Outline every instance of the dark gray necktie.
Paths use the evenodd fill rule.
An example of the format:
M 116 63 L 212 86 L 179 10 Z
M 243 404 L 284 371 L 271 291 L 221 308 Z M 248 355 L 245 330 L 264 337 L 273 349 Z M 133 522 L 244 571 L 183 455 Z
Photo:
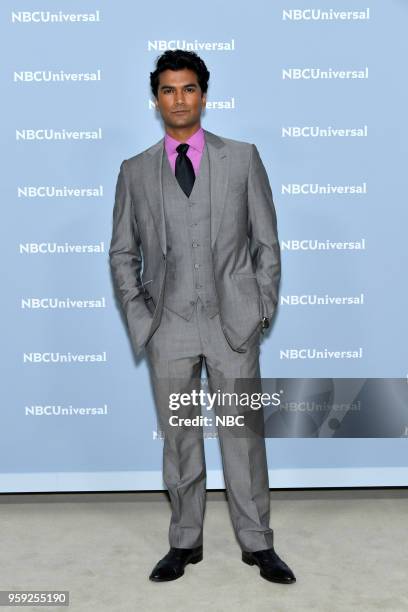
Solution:
M 178 182 L 187 197 L 189 197 L 193 187 L 195 179 L 194 169 L 191 161 L 187 154 L 189 144 L 185 143 L 181 143 L 176 149 L 178 153 L 175 166 L 175 175 Z

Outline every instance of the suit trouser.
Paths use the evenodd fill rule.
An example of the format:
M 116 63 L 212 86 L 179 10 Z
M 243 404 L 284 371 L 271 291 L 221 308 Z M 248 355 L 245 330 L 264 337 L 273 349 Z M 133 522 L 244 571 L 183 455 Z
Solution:
M 169 542 L 172 547 L 191 548 L 201 545 L 203 541 L 203 526 L 206 498 L 206 469 L 203 434 L 201 426 L 195 434 L 186 434 L 186 429 L 169 426 L 169 416 L 175 413 L 169 410 L 169 393 L 200 391 L 201 368 L 204 360 L 207 373 L 208 391 L 212 393 L 229 389 L 235 378 L 260 378 L 259 355 L 260 331 L 255 332 L 248 342 L 248 352 L 240 353 L 231 349 L 222 331 L 219 314 L 209 319 L 200 299 L 198 300 L 192 318 L 188 321 L 164 307 L 160 325 L 147 344 L 146 349 L 160 426 L 164 434 L 163 459 L 163 479 L 169 493 L 172 512 L 169 530 Z M 273 546 L 273 530 L 269 527 L 270 509 L 270 499 L 265 440 L 263 436 L 230 436 L 226 428 L 218 426 L 218 431 L 229 510 L 235 534 L 242 550 L 251 551 L 266 549 Z M 182 414 L 192 417 L 203 414 L 200 406 L 184 409 Z

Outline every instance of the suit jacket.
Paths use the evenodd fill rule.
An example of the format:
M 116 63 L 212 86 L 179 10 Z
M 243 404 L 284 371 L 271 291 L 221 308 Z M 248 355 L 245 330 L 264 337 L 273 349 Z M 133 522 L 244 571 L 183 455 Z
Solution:
M 272 317 L 277 306 L 281 267 L 276 215 L 268 177 L 256 145 L 222 137 L 204 129 L 210 168 L 211 242 L 213 267 L 222 327 L 227 340 L 233 350 L 246 353 L 246 342 L 260 327 L 262 317 Z M 165 154 L 164 137 L 148 149 L 122 162 L 117 180 L 109 258 L 113 278 L 121 305 L 126 316 L 132 344 L 136 354 L 140 353 L 160 324 L 162 311 L 167 249 L 162 180 L 162 159 Z

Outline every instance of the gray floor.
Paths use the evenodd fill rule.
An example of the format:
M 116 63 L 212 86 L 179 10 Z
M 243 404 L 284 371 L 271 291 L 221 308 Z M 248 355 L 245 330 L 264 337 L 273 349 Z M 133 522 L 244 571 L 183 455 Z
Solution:
M 204 561 L 187 567 L 185 575 L 177 581 L 157 584 L 146 578 L 154 563 L 168 551 L 169 504 L 164 493 L 0 495 L 0 533 L 1 541 L 0 590 L 53 589 L 70 590 L 70 610 L 78 611 L 121 612 L 170 610 L 181 611 L 220 610 L 293 612 L 377 611 L 404 612 L 408 610 L 407 572 L 408 568 L 407 526 L 408 490 L 388 489 L 384 490 L 302 491 L 271 491 L 272 526 L 275 534 L 275 549 L 294 571 L 298 582 L 290 585 L 271 584 L 259 577 L 259 569 L 242 564 L 239 548 L 234 537 L 223 492 L 208 492 L 205 525 Z M 57 610 L 49 607 L 24 607 L 25 610 Z

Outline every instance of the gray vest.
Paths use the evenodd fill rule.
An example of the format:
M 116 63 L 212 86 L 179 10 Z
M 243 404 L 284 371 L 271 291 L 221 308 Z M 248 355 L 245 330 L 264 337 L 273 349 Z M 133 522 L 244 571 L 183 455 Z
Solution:
M 164 150 L 162 169 L 163 192 L 167 242 L 167 271 L 164 292 L 164 306 L 187 320 L 191 319 L 197 299 L 201 300 L 210 318 L 216 315 L 219 310 L 216 295 L 210 238 L 211 231 L 210 218 L 210 187 L 209 164 L 207 145 L 205 145 L 201 159 L 199 171 L 189 198 L 185 195 L 172 171 L 166 152 Z

